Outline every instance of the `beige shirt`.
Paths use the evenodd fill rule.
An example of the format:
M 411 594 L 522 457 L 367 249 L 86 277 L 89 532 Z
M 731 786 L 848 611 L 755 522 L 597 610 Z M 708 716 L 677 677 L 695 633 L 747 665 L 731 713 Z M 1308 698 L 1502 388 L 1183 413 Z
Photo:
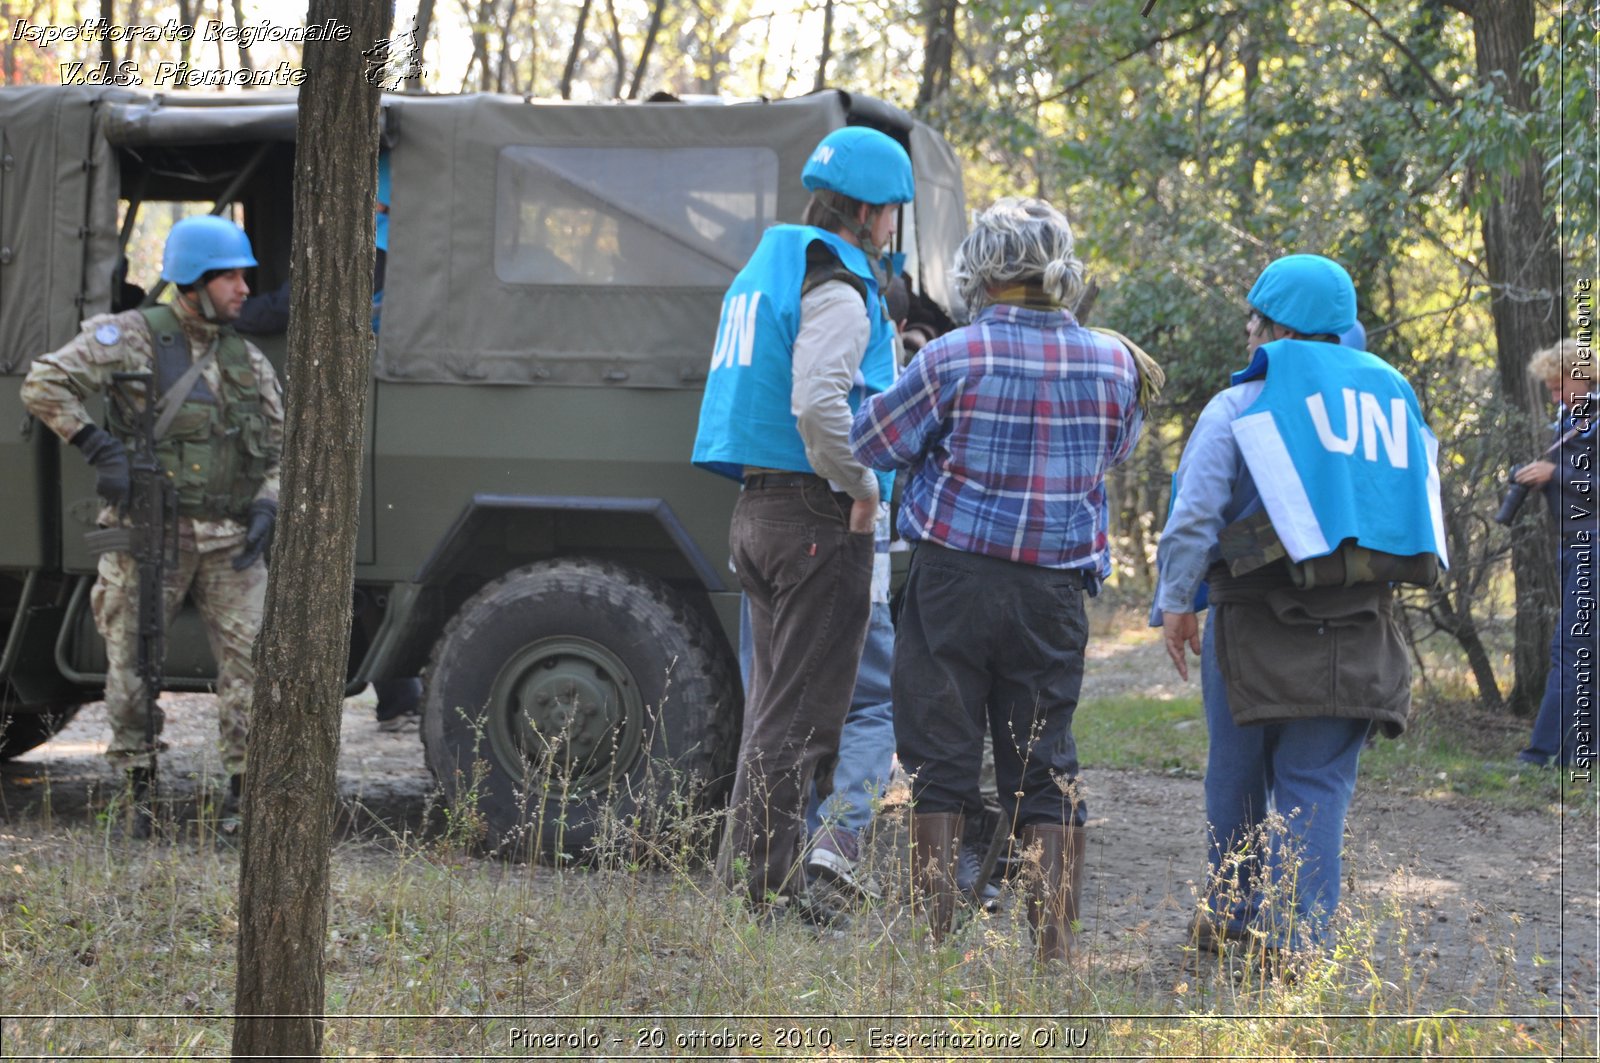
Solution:
M 814 471 L 857 500 L 877 499 L 876 476 L 855 458 L 848 443 L 852 417 L 847 398 L 859 375 L 860 367 L 872 332 L 860 293 L 843 281 L 828 281 L 802 297 L 800 325 L 792 355 L 791 413 L 795 416 L 807 457 Z

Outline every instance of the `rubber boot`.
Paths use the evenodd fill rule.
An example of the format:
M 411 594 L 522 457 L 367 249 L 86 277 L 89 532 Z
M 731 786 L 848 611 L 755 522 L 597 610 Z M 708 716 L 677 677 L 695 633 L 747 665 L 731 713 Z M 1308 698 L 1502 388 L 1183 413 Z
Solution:
M 1087 836 L 1083 828 L 1058 825 L 1030 825 L 1022 828 L 1019 840 L 1031 863 L 1035 853 L 1038 860 L 1037 873 L 1029 872 L 1027 915 L 1034 934 L 1038 959 L 1042 962 L 1070 962 L 1073 936 L 1072 926 L 1078 919 Z
M 127 777 L 130 807 L 129 814 L 128 835 L 134 839 L 145 840 L 152 837 L 154 824 L 154 812 L 153 803 L 155 787 L 155 771 L 149 767 L 135 767 L 128 770 Z
M 959 813 L 920 813 L 913 810 L 911 822 L 913 889 L 918 906 L 926 912 L 934 941 L 941 941 L 952 929 L 959 890 L 957 884 L 957 860 L 962 834 L 964 817 Z

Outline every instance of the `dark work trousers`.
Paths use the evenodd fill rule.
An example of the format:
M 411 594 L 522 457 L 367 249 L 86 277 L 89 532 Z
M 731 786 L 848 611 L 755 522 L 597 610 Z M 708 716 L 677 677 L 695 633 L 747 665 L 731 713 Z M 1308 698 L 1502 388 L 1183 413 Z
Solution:
M 800 893 L 804 885 L 798 861 L 805 834 L 803 816 L 806 796 L 820 760 L 834 755 L 850 702 L 869 618 L 874 537 L 848 531 L 849 497 L 832 493 L 820 477 L 764 477 L 795 486 L 745 487 L 732 516 L 729 546 L 749 603 L 753 648 L 741 743 L 726 832 L 718 862 L 719 875 L 728 886 L 760 904 L 774 893 Z
M 1084 825 L 1087 813 L 1075 783 L 1079 765 L 1070 727 L 1082 684 L 1087 633 L 1084 570 L 1052 570 L 919 542 L 914 552 L 897 630 L 892 679 L 897 747 L 902 766 L 913 778 L 913 798 L 917 812 L 981 814 L 980 780 L 986 719 L 993 742 L 998 798 L 1012 830 L 1031 825 Z

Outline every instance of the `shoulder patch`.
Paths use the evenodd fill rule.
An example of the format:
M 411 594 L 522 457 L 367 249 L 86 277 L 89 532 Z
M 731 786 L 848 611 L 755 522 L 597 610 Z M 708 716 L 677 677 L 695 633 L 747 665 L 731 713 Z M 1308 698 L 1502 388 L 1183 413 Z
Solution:
M 121 337 L 121 331 L 117 325 L 109 323 L 99 325 L 94 332 L 94 339 L 102 345 L 107 346 L 113 345 L 119 342 Z

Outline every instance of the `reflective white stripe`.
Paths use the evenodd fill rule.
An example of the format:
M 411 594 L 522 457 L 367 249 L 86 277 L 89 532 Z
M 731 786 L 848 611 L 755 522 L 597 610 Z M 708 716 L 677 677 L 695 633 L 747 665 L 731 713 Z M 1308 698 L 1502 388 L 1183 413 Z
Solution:
M 1438 465 L 1438 440 L 1427 426 L 1422 426 L 1422 433 L 1428 464 L 1427 481 L 1428 503 L 1433 529 L 1435 548 L 1441 567 L 1448 569 L 1449 564 L 1446 539 L 1442 518 L 1441 486 Z
M 1255 481 L 1272 524 L 1282 541 L 1291 560 L 1296 562 L 1330 553 L 1332 548 L 1327 542 L 1302 481 L 1279 434 L 1270 412 L 1261 412 L 1232 420 L 1231 426 L 1235 439 Z

